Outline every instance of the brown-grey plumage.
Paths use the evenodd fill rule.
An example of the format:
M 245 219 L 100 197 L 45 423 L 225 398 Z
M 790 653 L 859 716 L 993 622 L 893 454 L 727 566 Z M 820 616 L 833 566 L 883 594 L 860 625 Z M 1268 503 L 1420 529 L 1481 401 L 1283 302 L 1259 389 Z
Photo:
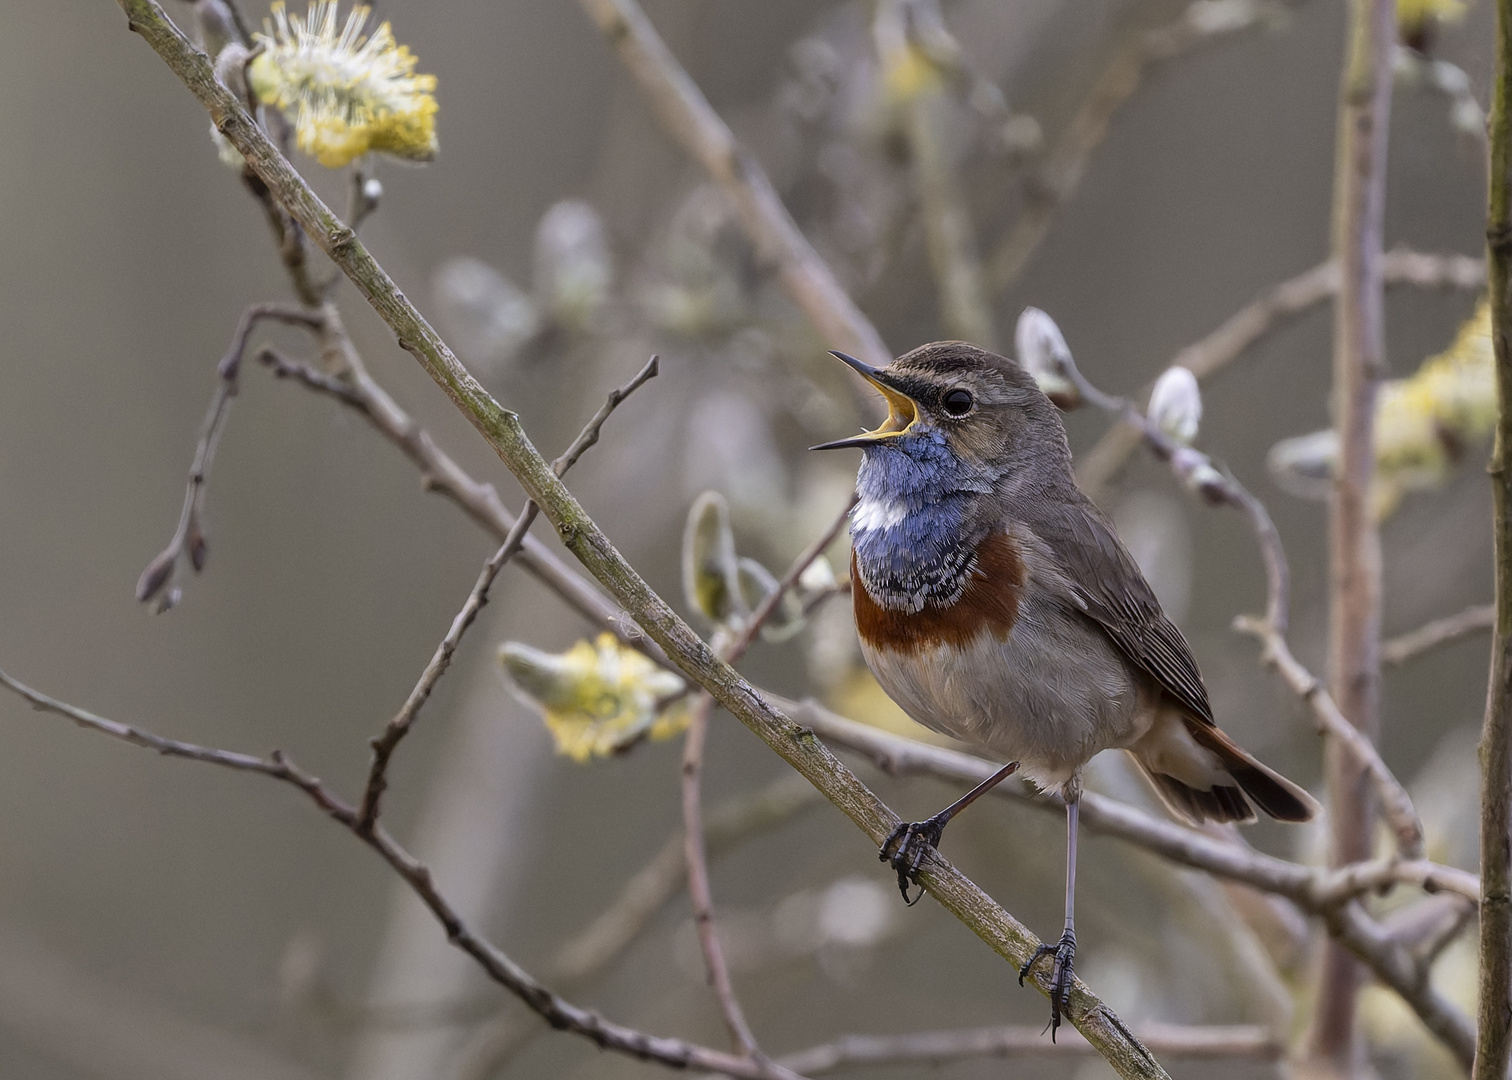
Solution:
M 942 342 L 920 347 L 878 370 L 836 353 L 885 395 L 889 417 L 879 429 L 825 447 L 857 446 L 865 450 L 852 517 L 854 605 L 863 654 L 882 686 L 910 715 L 925 725 L 979 745 L 1015 764 L 927 822 L 901 827 L 883 848 L 903 890 L 950 817 L 1018 765 L 1035 784 L 1060 791 L 1068 806 L 1068 871 L 1074 871 L 1077 804 L 1084 764 L 1104 748 L 1128 749 L 1172 811 L 1186 820 L 1249 821 L 1256 817 L 1251 802 L 1278 820 L 1310 819 L 1317 805 L 1306 792 L 1251 757 L 1217 728 L 1200 673 L 1182 633 L 1168 618 L 1110 522 L 1076 487 L 1060 413 L 1015 363 L 962 342 Z M 1052 1021 L 1058 1022 L 1075 946 L 1071 915 L 1074 875 L 1068 873 L 1066 934 L 1053 952 Z

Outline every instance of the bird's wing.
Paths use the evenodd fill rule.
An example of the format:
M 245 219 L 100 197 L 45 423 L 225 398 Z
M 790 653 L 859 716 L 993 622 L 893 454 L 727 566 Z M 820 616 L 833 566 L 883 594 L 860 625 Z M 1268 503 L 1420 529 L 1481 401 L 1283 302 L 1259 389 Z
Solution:
M 1092 503 L 1077 491 L 1072 498 L 1051 496 L 1037 501 L 1040 510 L 1023 523 L 1032 535 L 1027 546 L 1031 573 L 1041 585 L 1096 622 L 1129 660 L 1155 678 L 1165 691 L 1200 723 L 1213 725 L 1211 708 L 1199 670 L 1181 631 L 1166 617 L 1145 578 L 1109 522 Z

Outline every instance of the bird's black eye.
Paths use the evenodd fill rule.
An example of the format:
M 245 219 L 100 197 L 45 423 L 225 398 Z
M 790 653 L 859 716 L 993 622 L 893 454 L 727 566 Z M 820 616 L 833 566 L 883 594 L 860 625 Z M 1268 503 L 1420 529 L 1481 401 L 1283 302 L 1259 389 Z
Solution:
M 953 416 L 962 416 L 971 410 L 974 400 L 972 393 L 967 389 L 957 388 L 946 393 L 943 398 L 943 405 L 946 412 Z

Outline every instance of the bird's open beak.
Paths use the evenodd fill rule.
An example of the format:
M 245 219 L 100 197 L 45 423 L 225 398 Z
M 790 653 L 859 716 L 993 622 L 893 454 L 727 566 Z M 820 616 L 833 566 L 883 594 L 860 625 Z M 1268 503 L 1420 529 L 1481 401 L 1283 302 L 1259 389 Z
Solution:
M 854 369 L 884 396 L 888 406 L 888 416 L 877 429 L 855 436 L 813 446 L 810 450 L 821 450 L 863 446 L 904 433 L 918 417 L 918 409 L 913 399 L 891 384 L 888 374 L 844 353 L 831 350 L 831 354 Z

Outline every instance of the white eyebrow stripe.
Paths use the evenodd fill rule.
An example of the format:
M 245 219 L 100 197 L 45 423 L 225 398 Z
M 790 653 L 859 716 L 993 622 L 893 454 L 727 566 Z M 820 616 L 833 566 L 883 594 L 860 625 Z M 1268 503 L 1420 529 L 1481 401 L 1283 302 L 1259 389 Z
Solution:
M 900 524 L 908 515 L 908 506 L 903 500 L 890 500 L 870 496 L 861 498 L 852 514 L 852 528 L 861 531 L 870 531 L 886 529 Z

